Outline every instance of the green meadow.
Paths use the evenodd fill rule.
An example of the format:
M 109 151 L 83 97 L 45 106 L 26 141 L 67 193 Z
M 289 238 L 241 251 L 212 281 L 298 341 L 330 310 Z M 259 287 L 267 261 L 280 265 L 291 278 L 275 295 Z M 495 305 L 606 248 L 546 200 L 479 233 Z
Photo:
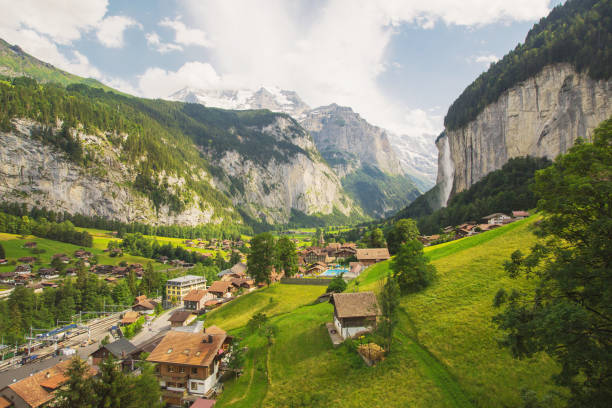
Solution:
M 368 367 L 348 345 L 333 349 L 324 324 L 331 321 L 333 309 L 329 303 L 312 304 L 323 288 L 277 284 L 270 288 L 244 296 L 210 314 L 205 325 L 216 324 L 242 339 L 241 346 L 249 347 L 243 375 L 225 384 L 225 389 L 218 402 L 218 407 L 291 407 L 310 406 L 359 407 L 385 406 L 390 407 L 509 407 L 521 405 L 521 390 L 527 388 L 542 394 L 554 389 L 548 378 L 559 369 L 553 361 L 542 355 L 530 360 L 514 360 L 507 350 L 498 347 L 497 340 L 501 335 L 490 322 L 496 312 L 491 303 L 497 290 L 510 282 L 501 265 L 515 249 L 526 249 L 537 240 L 531 232 L 535 217 L 482 234 L 427 249 L 427 253 L 437 269 L 437 281 L 423 292 L 402 298 L 400 316 L 391 353 L 375 367 Z M 256 311 L 265 311 L 279 330 L 271 347 L 261 335 L 248 333 L 244 325 Z M 389 271 L 389 261 L 371 267 L 363 273 L 358 286 L 351 285 L 348 290 L 378 290 L 381 280 Z M 512 282 L 528 290 L 531 282 Z
M 23 237 L 19 235 L 4 233 L 0 233 L 0 242 L 4 247 L 8 261 L 16 260 L 21 257 L 30 256 L 38 257 L 40 264 L 35 269 L 39 266 L 46 266 L 50 264 L 53 255 L 57 253 L 64 253 L 72 258 L 74 251 L 81 249 L 85 249 L 98 257 L 98 264 L 105 264 L 116 265 L 123 261 L 130 263 L 138 263 L 145 265 L 151 261 L 155 269 L 164 270 L 169 266 L 157 263 L 150 259 L 142 257 L 125 254 L 120 257 L 110 257 L 107 253 L 103 252 L 112 236 L 106 231 L 96 230 L 96 233 L 92 233 L 93 237 L 93 248 L 86 248 L 67 243 L 31 236 Z M 39 254 L 32 253 L 30 249 L 24 248 L 25 242 L 36 242 L 38 248 L 45 251 Z M 0 272 L 9 272 L 15 269 L 15 265 L 0 265 Z

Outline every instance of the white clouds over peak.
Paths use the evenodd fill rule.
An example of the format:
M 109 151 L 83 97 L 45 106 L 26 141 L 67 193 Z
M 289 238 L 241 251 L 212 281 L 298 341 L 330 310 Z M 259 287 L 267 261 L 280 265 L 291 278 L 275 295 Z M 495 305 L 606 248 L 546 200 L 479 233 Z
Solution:
M 142 25 L 132 18 L 124 16 L 110 16 L 105 18 L 98 24 L 97 37 L 101 44 L 110 48 L 120 48 L 124 46 L 124 31 L 130 27 L 137 27 L 142 29 Z
M 166 43 L 162 42 L 160 36 L 155 32 L 151 32 L 146 34 L 145 33 L 145 37 L 149 46 L 154 49 L 163 54 L 172 51 L 182 51 L 183 47 L 177 44 L 171 43 Z
M 441 129 L 441 119 L 436 117 L 423 118 L 429 113 L 391 101 L 379 87 L 378 81 L 381 74 L 394 65 L 388 58 L 387 49 L 393 37 L 403 25 L 410 24 L 429 29 L 438 24 L 469 26 L 480 26 L 496 22 L 536 20 L 548 13 L 548 0 L 465 0 L 461 1 L 451 0 L 329 0 L 324 2 L 267 0 L 265 8 L 248 0 L 186 0 L 187 16 L 216 46 L 211 49 L 215 68 L 222 82 L 229 78 L 241 86 L 256 87 L 263 83 L 273 83 L 285 89 L 295 90 L 312 106 L 322 105 L 334 102 L 352 107 L 372 123 L 386 127 L 399 133 L 414 133 L 426 129 L 435 133 Z
M 143 96 L 152 98 L 159 97 L 166 97 L 178 90 L 188 86 L 198 88 L 209 89 L 218 87 L 222 80 L 211 65 L 207 63 L 197 62 L 188 62 L 176 71 L 169 71 L 158 68 L 149 68 L 144 74 L 140 76 L 138 85 Z

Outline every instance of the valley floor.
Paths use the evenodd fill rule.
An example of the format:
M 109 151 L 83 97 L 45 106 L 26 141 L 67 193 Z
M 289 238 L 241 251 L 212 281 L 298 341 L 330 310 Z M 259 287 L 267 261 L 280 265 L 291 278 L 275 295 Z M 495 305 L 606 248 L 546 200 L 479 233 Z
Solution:
M 534 221 L 534 217 L 480 235 L 426 249 L 438 272 L 438 279 L 433 285 L 421 293 L 404 297 L 401 302 L 402 310 L 392 351 L 383 362 L 370 368 L 346 345 L 333 349 L 324 324 L 332 319 L 333 308 L 329 303 L 313 304 L 316 297 L 324 291 L 324 287 L 276 285 L 243 297 L 211 313 L 206 320 L 206 326 L 217 325 L 231 331 L 248 349 L 243 375 L 236 380 L 227 381 L 217 407 L 285 406 L 385 407 L 500 407 L 521 405 L 521 389 L 531 389 L 541 394 L 553 389 L 549 379 L 558 368 L 546 355 L 523 361 L 514 360 L 506 349 L 499 348 L 497 342 L 500 335 L 490 320 L 496 312 L 492 305 L 493 297 L 499 288 L 511 284 L 528 289 L 531 283 L 511 281 L 505 273 L 502 264 L 517 249 L 527 250 L 536 240 L 530 230 Z M 259 311 L 266 313 L 279 330 L 272 346 L 268 346 L 267 339 L 255 334 L 249 334 L 244 327 L 249 318 Z M 370 267 L 360 278 L 359 290 L 378 290 L 381 278 L 388 274 L 389 262 Z M 354 283 L 347 290 L 354 290 Z

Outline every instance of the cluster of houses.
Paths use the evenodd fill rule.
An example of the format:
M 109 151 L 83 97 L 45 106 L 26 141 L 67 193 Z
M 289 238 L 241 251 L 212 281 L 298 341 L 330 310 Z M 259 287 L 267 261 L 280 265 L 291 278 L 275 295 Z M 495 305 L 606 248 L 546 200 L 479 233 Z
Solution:
M 27 285 L 33 288 L 37 291 L 44 287 L 58 287 L 52 282 L 47 281 L 59 278 L 59 271 L 53 267 L 41 267 L 35 271 L 33 266 L 38 262 L 38 258 L 33 256 L 25 256 L 17 259 L 18 264 L 15 267 L 14 271 L 8 272 L 0 273 L 0 282 L 11 285 Z M 64 253 L 57 253 L 52 256 L 52 262 L 56 260 L 64 264 L 69 264 L 73 261 L 81 260 L 87 268 L 89 265 L 89 261 L 93 253 L 83 250 L 76 250 L 72 258 Z M 23 247 L 31 249 L 36 248 L 36 242 L 26 242 Z M 65 271 L 68 276 L 74 276 L 76 268 L 67 268 Z M 1 260 L 0 264 L 7 264 L 7 260 Z M 35 283 L 33 281 L 41 279 L 46 281 Z
M 245 245 L 244 241 L 240 240 L 236 241 L 228 240 L 229 239 L 219 240 L 214 238 L 207 242 L 200 239 L 192 240 L 186 240 L 182 242 L 186 247 L 190 247 L 203 249 L 216 250 L 220 249 L 228 251 L 234 248 L 239 248 Z
M 425 246 L 438 242 L 442 239 L 446 241 L 458 239 L 474 235 L 494 229 L 512 222 L 520 220 L 530 216 L 529 212 L 523 211 L 513 211 L 511 216 L 503 213 L 494 213 L 482 218 L 482 223 L 478 223 L 474 221 L 470 221 L 457 226 L 448 226 L 443 229 L 443 233 L 419 237 L 419 239 Z
M 330 243 L 325 247 L 310 247 L 303 250 L 299 254 L 299 276 L 319 276 L 328 270 L 339 263 L 344 263 L 348 260 L 348 268 L 344 274 L 344 277 L 349 279 L 357 277 L 365 268 L 376 263 L 389 259 L 390 255 L 387 248 L 357 248 L 357 245 L 353 243 Z
M 205 278 L 201 276 L 188 275 L 168 280 L 166 284 L 166 298 L 174 304 L 182 301 L 182 309 L 175 312 L 170 318 L 171 325 L 174 327 L 187 325 L 199 315 L 233 299 L 239 294 L 251 292 L 259 286 L 246 273 L 246 264 L 238 263 L 229 269 L 219 272 L 218 279 L 208 286 Z

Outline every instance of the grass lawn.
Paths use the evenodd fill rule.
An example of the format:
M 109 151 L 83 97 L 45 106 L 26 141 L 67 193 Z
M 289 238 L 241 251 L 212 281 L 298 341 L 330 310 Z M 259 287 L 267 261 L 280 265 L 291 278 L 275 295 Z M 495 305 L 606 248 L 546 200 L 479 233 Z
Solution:
M 324 286 L 296 285 L 287 285 L 275 284 L 267 288 L 261 289 L 240 297 L 233 301 L 212 311 L 205 315 L 206 326 L 214 325 L 218 325 L 227 331 L 245 326 L 249 319 L 256 313 L 261 312 L 271 316 L 292 311 L 300 306 L 311 303 L 319 296 L 324 293 L 326 288 Z
M 305 292 L 297 308 L 287 313 L 280 310 L 271 320 L 279 329 L 273 346 L 268 347 L 265 339 L 242 328 L 253 312 L 266 308 L 265 291 L 251 294 L 212 313 L 207 324 L 215 324 L 232 330 L 249 348 L 244 374 L 237 381 L 229 381 L 217 405 L 221 407 L 281 406 L 388 407 L 494 407 L 521 405 L 520 392 L 525 387 L 541 393 L 554 389 L 548 378 L 559 369 L 551 360 L 542 355 L 530 360 L 520 361 L 512 359 L 508 351 L 497 346 L 500 334 L 491 323 L 491 318 L 496 312 L 492 305 L 492 299 L 499 288 L 510 283 L 528 288 L 531 283 L 524 281 L 515 282 L 506 277 L 502 264 L 516 248 L 525 250 L 536 241 L 530 230 L 534 217 L 480 235 L 426 249 L 438 271 L 437 282 L 421 293 L 404 297 L 393 349 L 385 361 L 375 367 L 369 368 L 345 345 L 333 350 L 324 323 L 331 321 L 333 308 L 330 304 L 308 304 Z M 388 272 L 389 261 L 370 267 L 362 276 L 359 290 L 377 290 L 379 279 Z M 306 286 L 279 285 L 270 289 L 279 300 L 290 296 L 288 291 L 306 291 Z
M 53 255 L 57 253 L 64 253 L 72 258 L 74 252 L 82 247 L 70 244 L 32 236 L 27 236 L 24 240 L 20 235 L 0 233 L 0 242 L 3 246 L 8 260 L 16 260 L 21 257 L 32 256 L 39 258 L 41 264 L 35 266 L 35 270 L 42 266 L 48 266 Z M 110 240 L 110 238 L 103 237 L 98 233 L 93 236 L 93 248 L 83 248 L 98 256 L 98 260 L 99 264 L 105 264 L 116 265 L 123 261 L 130 263 L 140 263 L 145 265 L 149 262 L 153 263 L 155 269 L 161 270 L 169 268 L 168 266 L 157 263 L 147 258 L 125 254 L 121 257 L 111 257 L 102 251 L 106 248 L 105 240 Z M 33 254 L 30 250 L 23 247 L 24 243 L 30 241 L 37 242 L 37 248 L 46 250 L 40 254 Z M 9 272 L 15 269 L 15 265 L 1 265 L 0 272 Z

